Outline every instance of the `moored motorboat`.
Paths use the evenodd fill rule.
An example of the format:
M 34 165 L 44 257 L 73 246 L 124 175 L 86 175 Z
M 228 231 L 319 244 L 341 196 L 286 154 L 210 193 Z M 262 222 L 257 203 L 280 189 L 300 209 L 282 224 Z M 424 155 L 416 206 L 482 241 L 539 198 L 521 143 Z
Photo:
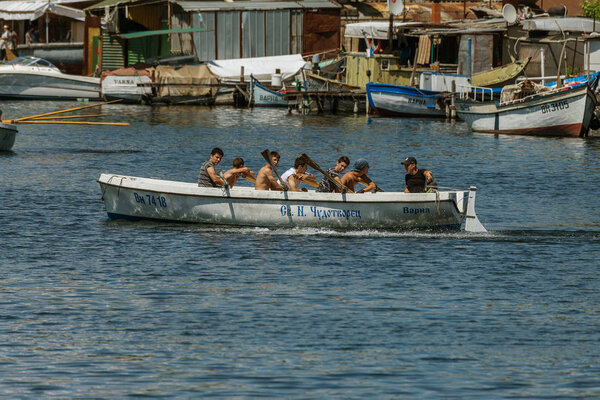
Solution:
M 16 137 L 18 130 L 16 125 L 4 122 L 0 122 L 0 151 L 10 151 L 14 145 Z
M 99 78 L 81 76 L 62 73 L 58 68 L 48 61 L 34 57 L 19 57 L 0 66 L 0 98 L 36 99 L 57 100 L 68 100 L 81 99 L 100 100 L 100 82 Z
M 564 87 L 553 89 L 547 88 L 543 91 L 517 98 L 504 99 L 499 102 L 495 101 L 476 102 L 468 99 L 457 101 L 456 106 L 457 115 L 466 122 L 472 130 L 476 132 L 565 137 L 583 137 L 587 134 L 596 104 L 596 99 L 592 89 L 597 83 L 597 77 L 591 85 Z
M 309 227 L 343 229 L 385 229 L 400 230 L 423 229 L 460 229 L 464 222 L 466 231 L 485 232 L 475 213 L 475 189 L 442 191 L 434 193 L 416 193 L 382 192 L 362 194 L 342 193 L 259 191 L 249 187 L 219 188 L 198 187 L 195 183 L 179 182 L 110 174 L 101 174 L 98 180 L 102 191 L 102 197 L 110 219 L 148 220 L 242 226 L 285 227 Z

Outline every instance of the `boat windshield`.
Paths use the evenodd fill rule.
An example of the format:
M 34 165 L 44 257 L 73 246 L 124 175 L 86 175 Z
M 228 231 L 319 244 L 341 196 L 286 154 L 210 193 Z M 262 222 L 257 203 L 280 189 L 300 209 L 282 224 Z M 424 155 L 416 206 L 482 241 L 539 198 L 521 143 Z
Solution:
M 6 63 L 6 64 L 13 65 L 21 65 L 34 66 L 45 67 L 56 68 L 52 63 L 43 59 L 34 57 L 19 57 Z

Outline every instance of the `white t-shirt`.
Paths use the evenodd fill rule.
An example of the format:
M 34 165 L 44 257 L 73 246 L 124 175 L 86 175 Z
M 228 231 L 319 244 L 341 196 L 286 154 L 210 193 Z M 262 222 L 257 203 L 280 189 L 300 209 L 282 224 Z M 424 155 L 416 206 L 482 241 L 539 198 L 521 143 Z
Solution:
M 287 186 L 289 186 L 288 182 L 288 178 L 292 175 L 294 175 L 294 176 L 297 188 L 299 186 L 300 182 L 295 176 L 296 172 L 295 168 L 292 167 L 286 171 L 281 175 L 282 180 L 284 181 Z M 281 185 L 281 182 L 278 180 L 277 182 Z

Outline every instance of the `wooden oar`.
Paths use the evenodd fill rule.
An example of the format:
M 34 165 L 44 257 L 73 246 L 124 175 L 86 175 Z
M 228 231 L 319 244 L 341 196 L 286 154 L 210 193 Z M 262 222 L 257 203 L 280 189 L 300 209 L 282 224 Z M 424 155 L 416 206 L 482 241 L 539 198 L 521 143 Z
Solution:
M 65 119 L 84 118 L 99 117 L 109 115 L 107 114 L 87 114 L 85 115 L 62 116 L 54 116 L 42 117 L 44 118 L 38 117 L 30 120 L 36 120 L 40 119 L 40 118 L 44 120 L 57 119 Z
M 319 183 L 313 180 L 305 180 L 307 179 L 300 181 L 303 182 L 307 184 L 316 188 L 320 187 L 319 186 Z
M 24 117 L 17 119 L 11 121 L 16 122 L 27 120 L 34 119 L 35 119 L 46 116 L 52 115 L 74 111 L 88 108 L 92 107 L 96 107 L 102 105 L 109 104 L 121 101 L 121 99 L 116 99 L 118 100 L 114 100 L 106 102 L 99 103 L 91 105 L 83 106 L 69 109 L 56 111 L 42 114 L 25 117 Z
M 362 177 L 359 177 L 357 181 L 365 186 L 369 186 L 368 185 Z M 375 188 L 374 192 L 375 192 L 379 191 L 384 192 L 384 190 L 375 184 L 376 187 Z
M 286 182 L 284 182 L 273 163 L 270 154 L 270 150 L 266 149 L 261 152 L 261 154 L 270 165 L 278 178 L 284 190 L 288 190 L 288 186 Z
M 309 166 L 323 174 L 327 179 L 331 182 L 343 193 L 349 192 L 353 193 L 353 191 L 333 178 L 329 173 L 320 168 L 318 164 L 311 159 L 308 155 L 303 153 L 301 156 L 306 162 Z
M 105 122 L 97 122 L 75 121 L 58 121 L 36 120 L 26 120 L 24 121 L 13 121 L 16 123 L 23 124 L 21 123 L 30 124 L 69 124 L 92 125 L 106 125 L 127 126 L 131 124 L 129 123 Z

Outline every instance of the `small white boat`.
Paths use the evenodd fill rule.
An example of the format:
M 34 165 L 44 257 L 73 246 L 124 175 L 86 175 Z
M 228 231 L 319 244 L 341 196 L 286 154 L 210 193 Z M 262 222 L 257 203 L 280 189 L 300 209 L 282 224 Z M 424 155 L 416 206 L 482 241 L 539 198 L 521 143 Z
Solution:
M 134 103 L 136 104 L 150 102 L 152 95 L 152 80 L 149 76 L 143 75 L 132 75 L 128 76 L 114 75 L 108 75 L 101 80 L 101 92 L 104 99 L 108 101 L 117 100 L 121 100 L 125 103 Z
M 584 85 L 576 87 L 564 87 L 533 94 L 525 97 L 501 102 L 493 101 L 477 102 L 470 100 L 457 101 L 456 106 L 457 115 L 467 123 L 473 131 L 477 132 L 545 136 L 568 137 L 583 137 L 587 134 L 596 104 L 596 98 L 590 87 Z
M 16 125 L 11 124 L 3 122 L 0 122 L 0 151 L 10 151 L 14 144 L 17 132 L 18 132 Z
M 62 73 L 58 68 L 48 61 L 34 57 L 19 57 L 0 66 L 0 98 L 36 99 L 59 100 L 89 99 L 100 100 L 100 82 L 99 78 L 72 75 Z
M 280 107 L 288 107 L 288 102 L 284 98 L 284 92 L 272 90 L 265 87 L 260 84 L 260 82 L 251 76 L 250 92 L 250 96 L 252 105 L 257 106 Z
M 460 229 L 464 222 L 466 231 L 485 232 L 475 213 L 475 187 L 465 190 L 442 191 L 435 193 L 415 193 L 383 192 L 359 194 L 345 193 L 258 191 L 250 187 L 235 187 L 231 189 L 198 187 L 197 183 L 190 183 L 108 174 L 101 174 L 98 180 L 101 187 L 103 200 L 110 219 L 148 220 L 242 226 L 287 227 L 309 227 L 343 229 L 367 229 L 376 228 L 396 230 L 429 229 Z

